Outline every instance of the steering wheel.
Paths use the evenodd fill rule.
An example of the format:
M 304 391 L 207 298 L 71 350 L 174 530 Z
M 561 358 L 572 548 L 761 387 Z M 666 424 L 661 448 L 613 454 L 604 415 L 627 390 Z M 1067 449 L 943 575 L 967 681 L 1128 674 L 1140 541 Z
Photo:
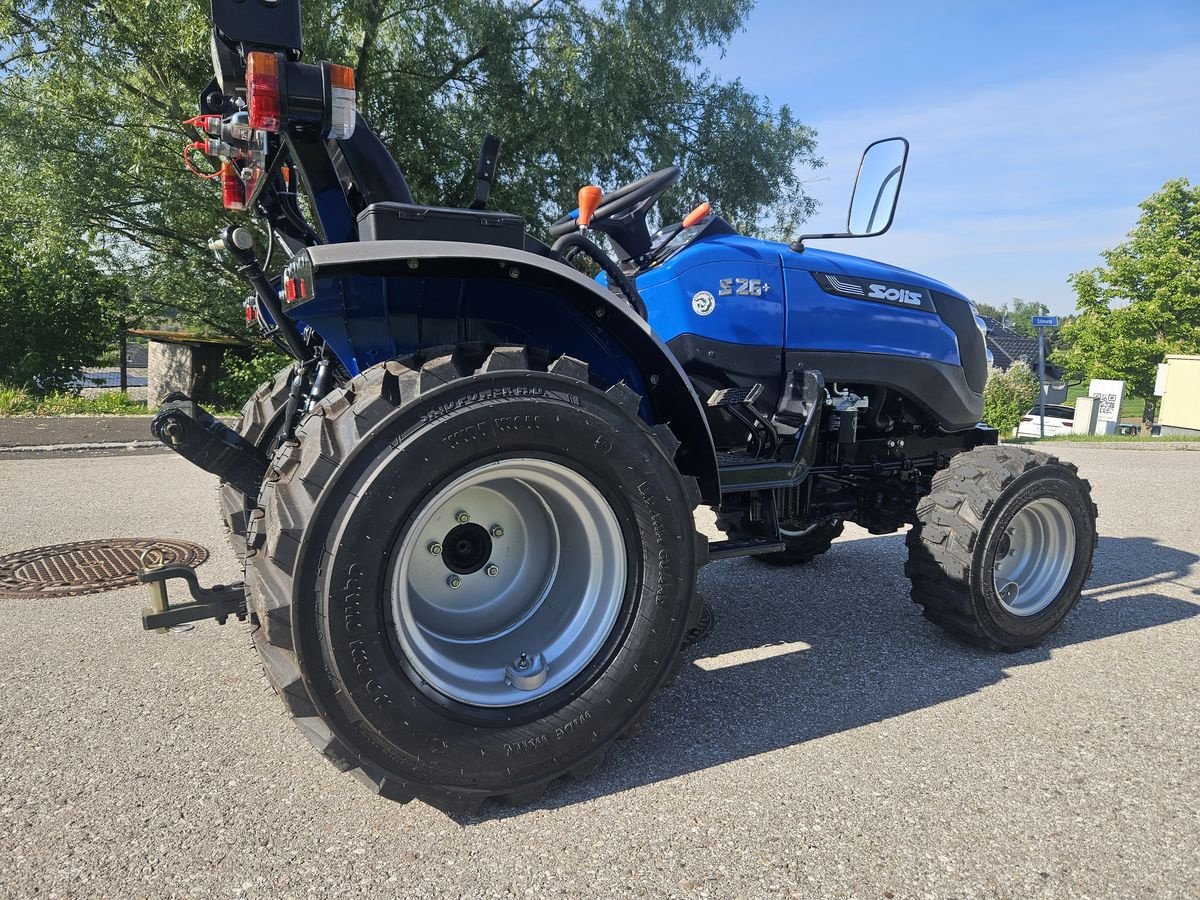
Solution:
M 662 194 L 681 178 L 681 170 L 676 165 L 655 172 L 605 195 L 593 216 L 589 227 L 605 232 L 624 232 L 639 221 L 645 231 L 645 215 Z M 550 236 L 556 238 L 576 231 L 578 226 L 575 214 L 568 214 L 555 222 L 549 229 Z

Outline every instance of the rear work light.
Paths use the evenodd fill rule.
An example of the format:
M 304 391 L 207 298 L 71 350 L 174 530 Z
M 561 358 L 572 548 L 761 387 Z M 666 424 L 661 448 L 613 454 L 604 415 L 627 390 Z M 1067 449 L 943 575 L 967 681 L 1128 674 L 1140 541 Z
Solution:
M 330 84 L 330 122 L 327 138 L 344 140 L 351 137 L 354 131 L 356 122 L 356 94 L 354 70 L 347 66 L 329 64 L 328 68 Z
M 247 54 L 246 77 L 246 96 L 249 115 L 249 126 L 254 129 L 277 133 L 281 125 L 281 113 L 278 66 L 279 62 L 276 54 L 264 52 L 252 52 Z

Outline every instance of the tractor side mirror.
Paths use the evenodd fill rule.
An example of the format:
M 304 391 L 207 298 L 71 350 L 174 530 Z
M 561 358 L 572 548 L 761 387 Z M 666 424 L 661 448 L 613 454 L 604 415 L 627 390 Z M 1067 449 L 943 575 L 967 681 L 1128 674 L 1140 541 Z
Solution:
M 892 224 L 908 154 L 909 144 L 905 138 L 895 137 L 876 141 L 867 147 L 861 160 L 850 205 L 846 230 L 840 233 L 803 234 L 789 244 L 791 250 L 799 253 L 804 251 L 804 240 L 877 236 L 886 232 Z
M 886 232 L 892 224 L 909 149 L 908 140 L 898 137 L 876 141 L 867 147 L 862 157 L 851 200 L 847 223 L 847 234 L 855 236 L 874 236 Z

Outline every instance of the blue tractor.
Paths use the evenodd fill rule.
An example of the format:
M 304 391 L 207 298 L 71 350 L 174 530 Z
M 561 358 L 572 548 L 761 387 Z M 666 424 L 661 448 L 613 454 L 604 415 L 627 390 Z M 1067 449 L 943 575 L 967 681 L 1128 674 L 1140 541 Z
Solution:
M 253 289 L 246 315 L 296 361 L 251 397 L 233 430 L 182 395 L 168 397 L 152 428 L 165 445 L 220 477 L 223 515 L 246 568 L 246 584 L 202 590 L 189 569 L 147 568 L 153 599 L 147 629 L 207 618 L 248 617 L 269 678 L 307 736 L 332 761 L 391 800 L 419 799 L 449 811 L 470 811 L 489 798 L 517 804 L 539 798 L 554 780 L 593 770 L 612 741 L 641 727 L 651 695 L 679 671 L 683 642 L 702 614 L 695 574 L 709 560 L 748 555 L 773 565 L 799 565 L 826 551 L 848 521 L 880 534 L 906 529 L 912 597 L 930 620 L 969 643 L 1010 652 L 1035 645 L 1062 623 L 1088 578 L 1097 533 L 1089 486 L 1069 463 L 1026 449 L 998 444 L 996 431 L 980 424 L 987 364 L 983 325 L 969 299 L 930 277 L 853 256 L 743 237 L 707 205 L 651 234 L 647 214 L 681 174 L 672 167 L 605 194 L 589 186 L 542 243 L 518 216 L 486 209 L 499 143 L 485 138 L 470 209 L 418 204 L 397 165 L 356 109 L 352 70 L 302 61 L 298 0 L 259 4 L 212 0 L 215 79 L 201 96 L 197 147 L 215 168 L 226 207 L 254 213 L 264 229 L 228 226 L 210 246 L 230 256 Z M 863 157 L 845 234 L 812 237 L 868 237 L 890 227 L 907 157 L 905 140 L 872 143 Z M 709 505 L 727 538 L 712 543 L 695 529 L 693 511 Z M 289 258 L 273 276 L 259 255 L 264 235 Z M 172 606 L 165 585 L 187 577 L 194 600 Z

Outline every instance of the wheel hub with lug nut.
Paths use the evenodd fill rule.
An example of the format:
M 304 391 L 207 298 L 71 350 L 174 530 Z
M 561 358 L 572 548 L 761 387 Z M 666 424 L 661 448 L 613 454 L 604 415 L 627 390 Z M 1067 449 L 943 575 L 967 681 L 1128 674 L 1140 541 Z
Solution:
M 1033 500 L 1020 509 L 997 540 L 993 568 L 994 587 L 1004 609 L 1013 615 L 1023 617 L 1035 615 L 1051 604 L 1066 582 L 1074 562 L 1075 550 L 1075 523 L 1063 502 L 1050 497 L 1041 497 Z
M 441 543 L 442 549 L 441 558 L 447 569 L 460 575 L 470 575 L 485 567 L 492 554 L 492 540 L 487 531 L 477 524 L 469 523 L 457 525 L 448 532 Z
M 406 657 L 427 685 L 455 701 L 482 707 L 512 706 L 535 700 L 559 688 L 582 672 L 607 642 L 623 603 L 628 573 L 623 531 L 609 502 L 585 476 L 565 465 L 545 459 L 521 458 L 491 462 L 462 475 L 425 502 L 397 544 L 390 573 L 395 634 Z

